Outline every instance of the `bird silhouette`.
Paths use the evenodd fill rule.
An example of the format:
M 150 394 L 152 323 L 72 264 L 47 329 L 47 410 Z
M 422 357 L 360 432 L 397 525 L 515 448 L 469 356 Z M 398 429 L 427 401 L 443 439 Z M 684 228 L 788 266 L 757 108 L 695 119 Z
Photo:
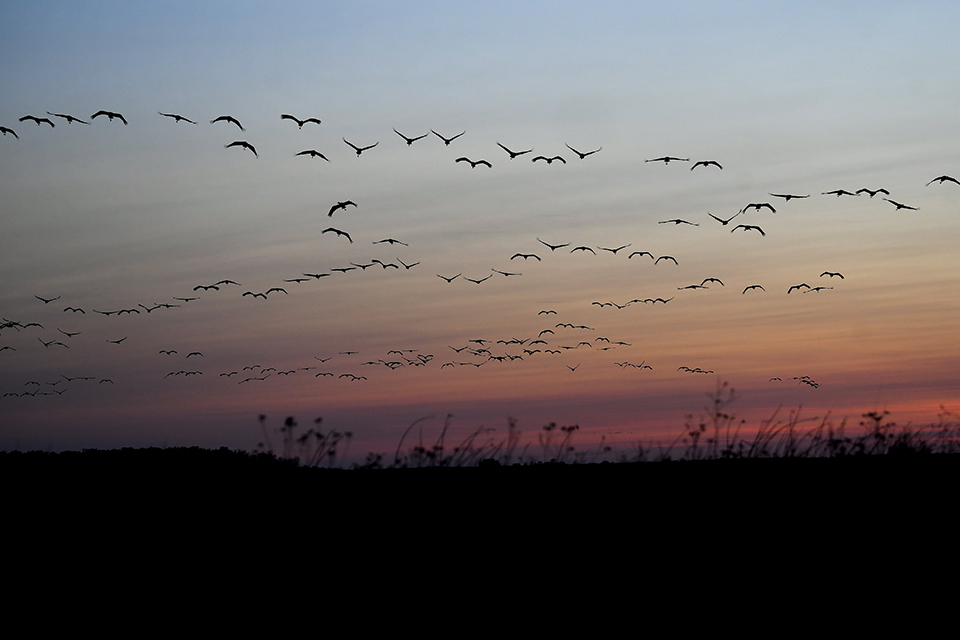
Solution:
M 406 141 L 407 146 L 411 146 L 415 141 L 422 139 L 428 136 L 429 132 L 419 136 L 413 137 L 408 137 L 398 131 L 394 128 L 394 132 Z
M 482 160 L 473 161 L 466 157 L 460 157 L 455 160 L 456 163 L 462 162 L 466 162 L 470 164 L 472 169 L 479 165 L 484 165 L 488 167 L 488 168 L 492 168 L 492 164 L 486 160 L 480 159 Z
M 182 116 L 178 114 L 158 112 L 161 116 L 167 117 L 175 119 L 176 124 L 183 121 L 196 125 L 196 122 Z
M 946 175 L 942 175 L 932 180 L 925 185 L 928 186 L 933 183 L 937 181 L 941 185 L 944 181 L 948 181 L 960 185 L 960 181 L 950 176 Z
M 722 170 L 724 168 L 716 161 L 710 160 L 708 161 L 699 161 L 695 163 L 691 167 L 691 171 L 700 166 L 716 166 L 717 168 Z
M 8 133 L 12 135 L 17 139 L 19 139 L 19 137 L 14 130 L 13 130 L 9 128 L 0 126 L 0 133 L 2 133 L 5 137 Z
M 538 255 L 531 253 L 527 254 L 523 253 L 515 253 L 510 259 L 512 260 L 519 257 L 525 260 L 529 258 L 533 258 L 538 261 L 542 261 Z
M 587 246 L 579 246 L 574 248 L 573 248 L 570 253 L 572 253 L 578 251 L 582 251 L 584 252 L 589 251 L 595 255 L 596 255 L 596 253 L 591 247 Z
M 836 195 L 839 199 L 839 197 L 844 195 L 851 196 L 856 196 L 857 194 L 841 189 L 826 192 L 822 192 L 822 195 Z
M 699 226 L 699 223 L 694 223 L 681 219 L 669 219 L 671 220 L 660 221 L 659 224 L 663 224 L 672 223 L 677 224 L 675 225 L 685 224 L 693 226 Z
M 683 158 L 667 156 L 646 160 L 647 163 L 652 162 L 663 162 L 667 165 L 672 161 L 689 161 L 689 158 Z
M 799 283 L 801 284 L 794 285 L 788 288 L 787 294 L 791 294 L 793 290 L 799 290 L 804 288 L 809 289 L 810 287 L 808 284 L 804 283 Z
M 586 152 L 580 152 L 572 147 L 568 144 L 564 145 L 578 155 L 580 160 L 584 159 L 588 156 L 596 153 L 600 151 L 602 147 L 592 151 Z
M 408 244 L 400 241 L 393 238 L 386 238 L 381 240 L 372 242 L 375 244 L 385 243 L 393 245 L 397 244 L 405 246 L 409 246 Z
M 38 118 L 32 115 L 26 115 L 19 118 L 19 121 L 22 122 L 29 120 L 34 120 L 39 127 L 43 123 L 49 124 L 54 129 L 55 125 L 50 119 L 46 118 Z
M 552 252 L 559 248 L 563 248 L 564 247 L 569 246 L 569 243 L 554 245 L 548 243 L 543 241 L 539 237 L 535 238 L 542 244 L 550 248 Z
M 246 141 L 235 141 L 225 146 L 225 148 L 238 147 L 246 148 L 252 152 L 258 159 L 258 154 L 255 148 L 251 144 Z
M 532 159 L 532 162 L 535 162 L 539 160 L 545 160 L 549 166 L 553 161 L 558 160 L 564 164 L 566 164 L 565 159 L 558 155 L 549 158 L 541 155 Z
M 856 195 L 860 195 L 861 193 L 865 193 L 869 194 L 871 198 L 872 198 L 879 193 L 883 193 L 885 195 L 890 195 L 889 191 L 883 188 L 875 190 L 871 190 L 866 188 L 863 188 L 856 191 Z
M 122 114 L 116 112 L 112 112 L 101 110 L 92 115 L 90 118 L 92 120 L 99 116 L 107 116 L 110 121 L 112 121 L 115 119 L 119 119 L 125 125 L 129 124 Z
M 83 124 L 88 125 L 89 123 L 71 115 L 67 114 L 54 113 L 47 111 L 47 114 L 53 116 L 61 118 L 66 120 L 68 124 L 72 124 L 73 122 L 77 122 Z
M 598 249 L 610 252 L 615 255 L 621 250 L 630 246 L 633 243 L 628 243 L 628 244 L 613 248 L 602 247 L 598 246 Z
M 329 159 L 323 154 L 319 152 L 314 149 L 310 149 L 308 150 L 304 150 L 294 155 L 299 156 L 307 155 L 315 158 L 319 157 L 329 162 Z
M 505 151 L 509 154 L 511 160 L 521 155 L 532 152 L 533 149 L 530 149 L 522 151 L 513 151 L 497 141 L 497 145 L 501 147 Z
M 353 205 L 351 206 L 357 207 L 356 203 L 350 200 L 346 201 L 340 201 L 331 207 L 328 213 L 328 217 L 332 217 L 335 211 L 342 209 L 345 211 L 347 206 Z
M 466 278 L 465 276 L 465 280 L 466 280 L 473 283 L 478 284 L 478 285 L 492 277 L 492 274 L 480 279 L 474 279 Z
M 746 287 L 743 291 L 744 295 L 748 290 L 759 289 L 765 291 L 764 287 L 758 284 L 754 284 L 756 285 L 751 285 Z
M 36 298 L 47 304 L 53 301 L 57 300 L 61 298 L 61 296 L 56 296 L 58 297 L 48 299 L 40 297 L 35 295 Z
M 372 145 L 367 146 L 363 147 L 359 147 L 351 143 L 344 138 L 343 137 L 343 141 L 356 151 L 357 158 L 358 156 L 359 158 L 362 152 L 373 148 L 377 146 L 380 142 L 377 142 Z
M 778 194 L 770 193 L 771 196 L 785 199 L 788 203 L 790 199 L 798 199 L 809 198 L 810 196 L 809 194 L 805 195 L 783 194 Z
M 244 127 L 241 124 L 237 119 L 231 116 L 227 115 L 223 115 L 216 118 L 210 121 L 211 124 L 222 121 L 232 123 L 236 125 L 241 131 L 245 131 Z
M 659 257 L 655 260 L 655 264 L 657 264 L 662 260 L 671 260 L 677 265 L 679 264 L 678 263 L 674 256 L 665 255 Z
M 338 229 L 329 227 L 320 232 L 323 234 L 330 232 L 336 233 L 338 236 L 342 236 L 347 238 L 352 245 L 353 241 L 351 237 L 348 233 Z
M 465 131 L 462 132 L 450 138 L 446 138 L 440 134 L 435 131 L 431 129 L 431 132 L 442 140 L 447 147 L 454 140 L 465 134 Z
M 638 255 L 642 257 L 644 255 L 645 255 L 649 256 L 653 261 L 654 257 L 652 253 L 648 251 L 635 251 L 628 255 L 628 259 L 632 258 L 634 255 Z
M 919 208 L 906 205 L 893 200 L 888 198 L 882 198 L 886 201 L 889 202 L 895 206 L 898 211 L 902 209 L 912 210 L 916 211 Z
M 708 211 L 708 215 L 719 222 L 724 226 L 728 225 L 731 221 L 742 213 L 742 211 L 735 214 L 729 218 L 725 220 L 718 217 L 709 212 Z
M 844 277 L 841 273 L 837 272 L 833 272 L 825 271 L 824 272 L 820 274 L 820 277 L 828 276 L 832 278 L 833 277 L 838 277 L 842 279 L 844 279 Z
M 319 124 L 322 122 L 320 120 L 314 117 L 308 118 L 304 120 L 301 120 L 291 115 L 287 114 L 282 114 L 280 117 L 281 120 L 288 119 L 293 121 L 298 124 L 298 128 L 302 129 L 303 125 L 307 123 L 314 123 Z
M 444 280 L 448 283 L 450 283 L 459 276 L 463 275 L 459 273 L 451 277 L 449 277 L 438 274 L 437 273 L 438 277 Z
M 731 231 L 731 234 L 738 229 L 742 228 L 747 231 L 751 230 L 755 230 L 759 232 L 763 236 L 765 236 L 765 232 L 759 226 L 753 225 L 747 225 L 741 224 L 734 227 Z
M 769 203 L 750 203 L 741 209 L 740 213 L 743 213 L 752 208 L 759 212 L 761 208 L 765 208 L 769 209 L 772 213 L 776 214 L 776 209 Z

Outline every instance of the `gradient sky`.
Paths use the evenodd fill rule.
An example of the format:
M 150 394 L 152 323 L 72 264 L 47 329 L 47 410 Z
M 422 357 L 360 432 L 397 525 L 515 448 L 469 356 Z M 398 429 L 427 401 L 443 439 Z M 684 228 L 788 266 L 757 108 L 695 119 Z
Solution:
M 731 410 L 754 426 L 778 407 L 856 425 L 864 411 L 889 409 L 897 422 L 935 423 L 941 406 L 960 411 L 960 185 L 927 183 L 942 174 L 960 178 L 960 86 L 956 81 L 960 6 L 951 2 L 500 3 L 464 8 L 441 2 L 255 3 L 4 2 L 0 33 L 0 125 L 18 132 L 0 140 L 0 317 L 36 327 L 0 329 L 0 394 L 62 391 L 0 397 L 0 448 L 11 449 L 195 445 L 253 449 L 260 440 L 259 413 L 275 428 L 288 415 L 354 434 L 351 453 L 392 452 L 406 426 L 422 416 L 425 441 L 436 437 L 446 415 L 453 414 L 451 443 L 484 426 L 498 442 L 511 415 L 529 443 L 546 422 L 581 425 L 574 443 L 581 448 L 671 439 L 723 380 L 737 390 Z M 17 121 L 26 114 L 68 113 L 85 120 L 100 109 L 123 113 L 130 125 L 98 118 L 87 126 L 51 117 L 57 127 Z M 889 189 L 889 198 L 918 209 L 900 211 L 882 197 L 821 195 L 827 190 Z M 553 355 L 498 341 L 533 340 L 545 328 L 546 349 L 585 344 Z M 523 355 L 523 360 L 499 362 L 458 350 L 484 338 L 492 356 Z M 467 132 L 448 146 L 433 134 L 409 147 L 392 129 L 411 135 Z M 374 259 L 417 266 L 330 272 Z M 768 201 L 777 212 L 747 210 L 726 227 L 713 220 Z M 278 369 L 265 379 L 240 384 L 252 365 Z M 656 297 L 673 298 L 668 304 L 593 305 Z M 429 362 L 416 367 L 388 351 L 405 349 Z M 224 279 L 242 284 L 194 293 L 194 287 Z M 634 255 L 633 250 L 675 256 L 679 265 Z M 330 205 L 348 198 L 359 206 L 327 216 Z M 342 140 L 379 146 L 358 157 Z M 319 281 L 284 283 L 309 272 L 332 273 Z M 492 169 L 453 162 L 460 156 L 491 161 Z M 530 162 L 538 154 L 564 156 L 567 164 Z M 299 128 L 280 113 L 323 120 Z M 834 289 L 786 294 L 799 282 Z M 265 301 L 240 294 L 284 286 Z M 710 277 L 722 279 L 705 290 L 679 290 Z M 511 160 L 497 143 L 534 152 Z M 175 123 L 157 111 L 179 113 L 200 124 Z M 330 162 L 294 155 L 307 148 L 325 153 Z M 223 147 L 247 139 L 260 154 Z M 349 232 L 354 242 L 321 231 L 329 225 Z M 211 119 L 229 113 L 247 130 Z M 580 161 L 566 146 L 599 152 Z M 717 160 L 724 168 L 690 167 L 697 160 Z M 785 203 L 770 193 L 811 194 Z M 644 162 L 668 154 L 691 162 Z M 94 310 L 140 309 L 119 317 Z M 766 236 L 732 227 L 761 225 Z M 570 246 L 550 251 L 536 239 Z M 157 302 L 182 305 L 146 313 Z M 409 245 L 373 244 L 391 236 Z M 676 217 L 699 225 L 658 224 Z M 510 259 L 518 251 L 543 259 Z

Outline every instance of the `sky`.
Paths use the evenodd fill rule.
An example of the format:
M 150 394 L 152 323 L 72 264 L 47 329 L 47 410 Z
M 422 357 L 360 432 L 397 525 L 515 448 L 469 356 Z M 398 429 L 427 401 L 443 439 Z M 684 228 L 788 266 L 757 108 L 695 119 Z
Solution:
M 351 434 L 351 455 L 391 451 L 417 419 L 416 438 L 432 444 L 449 415 L 448 444 L 480 432 L 480 442 L 502 442 L 511 417 L 534 452 L 544 424 L 579 425 L 572 444 L 582 451 L 672 440 L 724 382 L 736 391 L 728 410 L 750 427 L 797 412 L 812 425 L 826 417 L 853 430 L 864 412 L 887 410 L 897 423 L 933 424 L 943 410 L 960 412 L 960 184 L 932 179 L 960 175 L 960 86 L 954 81 L 960 6 L 947 2 L 649 2 L 548 3 L 226 2 L 3 2 L 0 26 L 0 126 L 15 131 L 0 138 L 0 443 L 5 450 L 178 446 L 254 448 L 264 440 L 258 417 L 275 430 L 287 416 Z M 90 117 L 99 110 L 121 113 L 129 124 Z M 887 190 L 839 197 L 827 191 Z M 300 126 L 281 114 L 321 120 Z M 372 147 L 358 156 L 344 141 Z M 296 155 L 313 148 L 328 159 Z M 47 114 L 70 114 L 88 125 Z

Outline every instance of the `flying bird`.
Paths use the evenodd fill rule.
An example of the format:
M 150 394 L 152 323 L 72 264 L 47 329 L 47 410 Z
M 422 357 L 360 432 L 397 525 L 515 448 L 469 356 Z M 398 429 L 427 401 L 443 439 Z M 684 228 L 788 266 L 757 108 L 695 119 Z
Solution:
M 196 125 L 196 122 L 177 114 L 158 112 L 161 116 L 167 117 L 175 119 L 176 123 L 183 121 Z
M 344 138 L 343 137 L 343 141 L 356 151 L 357 158 L 358 156 L 359 158 L 362 152 L 373 148 L 379 144 L 379 142 L 377 142 L 372 145 L 367 146 L 363 147 L 359 147 L 351 143 Z
M 304 120 L 301 120 L 291 115 L 287 114 L 282 114 L 280 117 L 281 120 L 288 119 L 293 121 L 298 124 L 298 128 L 302 129 L 303 125 L 307 123 L 314 123 L 319 124 L 322 122 L 320 120 L 314 117 L 308 118 Z
M 233 117 L 228 115 L 223 115 L 225 116 L 220 116 L 210 121 L 211 124 L 221 121 L 228 122 L 235 124 L 241 131 L 245 131 L 244 127 L 241 124 L 237 119 Z
M 708 211 L 708 215 L 719 222 L 724 226 L 728 225 L 731 221 L 743 212 L 742 211 L 735 214 L 729 218 L 725 220 L 718 217 L 709 212 Z
M 489 275 L 480 279 L 474 279 L 466 278 L 464 279 L 468 281 L 479 285 L 481 283 L 492 277 L 492 274 Z
M 538 255 L 531 253 L 527 254 L 523 253 L 515 253 L 510 259 L 512 260 L 519 257 L 525 260 L 529 258 L 533 258 L 539 261 L 542 261 Z
M 895 206 L 898 211 L 902 209 L 912 210 L 916 211 L 918 208 L 906 205 L 893 200 L 888 198 L 882 198 L 888 202 L 889 202 Z
M 679 264 L 678 263 L 674 256 L 665 255 L 659 257 L 655 260 L 655 264 L 659 263 L 659 261 L 664 260 L 671 260 L 677 265 Z
M 828 276 L 832 278 L 833 277 L 839 277 L 844 280 L 844 276 L 840 273 L 838 272 L 834 272 L 824 271 L 824 272 L 820 274 L 820 277 Z
M 741 224 L 734 227 L 731 231 L 731 234 L 738 229 L 742 228 L 747 231 L 751 230 L 755 230 L 759 232 L 763 236 L 765 236 L 765 233 L 762 228 L 756 225 L 747 225 Z
M 319 157 L 329 162 L 329 159 L 323 154 L 319 152 L 314 149 L 304 150 L 294 155 L 298 156 L 307 155 L 315 158 Z
M 555 251 L 556 249 L 561 248 L 568 246 L 570 243 L 561 244 L 557 245 L 552 245 L 543 241 L 537 236 L 537 240 L 542 244 L 546 246 L 552 250 L 550 251 Z
M 61 295 L 54 298 L 48 299 L 43 298 L 35 295 L 36 298 L 47 304 L 53 301 L 60 299 Z
M 258 154 L 255 148 L 251 144 L 246 141 L 235 141 L 225 146 L 225 148 L 229 148 L 237 146 L 245 148 L 251 151 L 258 159 Z
M 438 274 L 437 274 L 440 278 L 445 280 L 447 283 L 451 283 L 451 282 L 462 274 L 458 273 L 457 275 L 450 277 L 445 276 Z
M 405 246 L 409 246 L 408 244 L 400 241 L 393 238 L 386 238 L 379 241 L 374 241 L 373 244 L 387 243 L 392 245 L 399 244 Z
M 498 142 L 497 141 L 497 145 L 501 147 L 505 151 L 509 154 L 511 160 L 518 156 L 528 153 L 532 152 L 533 149 L 530 149 L 522 151 L 518 151 L 516 152 L 511 150 L 505 146 Z
M 841 189 L 826 192 L 822 192 L 822 195 L 836 195 L 838 198 L 843 195 L 856 196 L 857 194 Z
M 803 288 L 810 289 L 809 285 L 805 283 L 799 283 L 801 284 L 794 285 L 788 288 L 787 294 L 791 294 L 793 290 L 799 290 Z
M 652 253 L 648 251 L 635 251 L 628 255 L 628 259 L 632 258 L 634 255 L 638 255 L 642 257 L 644 255 L 648 255 L 651 259 L 655 259 Z
M 928 182 L 926 186 L 928 186 L 933 183 L 937 181 L 940 185 L 945 181 L 953 182 L 954 183 L 960 185 L 960 181 L 950 176 L 946 175 L 942 175 Z
M 77 122 L 83 124 L 90 124 L 87 122 L 82 120 L 71 115 L 67 114 L 54 113 L 47 111 L 47 114 L 50 115 L 61 118 L 66 120 L 68 124 L 72 124 L 72 122 Z
M 540 155 L 532 159 L 532 162 L 536 162 L 538 160 L 542 160 L 546 161 L 549 166 L 553 161 L 558 160 L 565 164 L 566 164 L 565 159 L 558 155 L 548 158 L 544 156 Z
M 470 164 L 472 169 L 481 164 L 488 166 L 487 167 L 492 169 L 492 164 L 484 159 L 473 161 L 466 157 L 460 157 L 455 160 L 456 163 L 462 162 L 466 162 Z
M 407 146 L 411 146 L 414 142 L 420 139 L 427 137 L 429 134 L 429 132 L 422 135 L 410 138 L 401 133 L 394 128 L 393 127 L 394 132 L 406 141 Z
M 356 203 L 350 200 L 346 201 L 340 201 L 331 207 L 328 213 L 328 217 L 331 217 L 337 209 L 342 209 L 345 211 L 347 206 L 351 205 L 357 207 Z
M 435 131 L 431 129 L 431 132 L 442 140 L 447 147 L 454 140 L 461 136 L 465 134 L 465 131 L 450 138 L 446 138 L 440 134 Z
M 699 161 L 695 163 L 691 166 L 691 171 L 699 166 L 704 166 L 704 167 L 713 165 L 722 170 L 724 168 L 716 161 L 711 160 L 709 161 Z
M 663 162 L 668 165 L 672 161 L 689 161 L 689 158 L 683 158 L 667 156 L 646 160 L 647 163 L 652 162 Z
M 819 286 L 818 287 L 814 287 L 809 289 L 803 292 L 805 293 L 814 292 L 818 292 L 822 290 L 832 290 L 833 288 L 834 287 Z
M 885 195 L 890 195 L 889 191 L 883 188 L 875 190 L 871 190 L 866 188 L 858 189 L 856 193 L 858 196 L 862 193 L 866 193 L 869 194 L 871 198 L 872 198 L 879 193 L 883 193 Z
M 805 195 L 783 194 L 778 194 L 770 193 L 771 196 L 785 199 L 788 203 L 790 199 L 796 199 L 809 198 L 810 196 L 809 194 Z
M 609 251 L 615 255 L 621 250 L 630 246 L 633 243 L 628 243 L 630 244 L 623 245 L 616 248 L 598 247 L 601 250 Z
M 52 128 L 56 126 L 50 119 L 46 118 L 38 118 L 32 115 L 26 115 L 19 118 L 19 122 L 23 122 L 27 120 L 32 120 L 36 122 L 39 127 L 41 123 L 48 123 Z
M 753 285 L 751 285 L 746 287 L 743 291 L 744 295 L 748 290 L 756 289 L 759 289 L 765 291 L 765 290 L 761 285 L 757 284 Z
M 580 152 L 575 149 L 568 144 L 564 145 L 578 155 L 580 160 L 584 159 L 588 156 L 596 153 L 600 151 L 602 147 L 592 151 L 586 152 Z
M 584 252 L 589 251 L 595 255 L 596 255 L 596 253 L 591 247 L 585 246 L 579 246 L 574 248 L 573 248 L 570 253 L 571 253 L 575 252 L 579 250 Z
M 90 118 L 92 120 L 101 115 L 107 116 L 110 121 L 112 121 L 115 119 L 119 119 L 125 125 L 129 124 L 122 114 L 118 113 L 101 110 L 92 115 Z
M 328 232 L 332 232 L 337 234 L 338 236 L 342 236 L 347 238 L 352 245 L 353 241 L 351 237 L 348 233 L 341 230 L 334 228 L 330 227 L 325 229 L 320 233 L 324 234 Z
M 765 208 L 769 209 L 772 213 L 776 214 L 776 209 L 772 205 L 768 203 L 750 203 L 740 210 L 740 214 L 752 208 L 759 212 L 761 208 Z
M 673 223 L 677 225 L 681 224 L 685 224 L 695 226 L 699 226 L 699 223 L 694 223 L 681 219 L 672 219 L 670 220 L 660 221 L 659 224 Z

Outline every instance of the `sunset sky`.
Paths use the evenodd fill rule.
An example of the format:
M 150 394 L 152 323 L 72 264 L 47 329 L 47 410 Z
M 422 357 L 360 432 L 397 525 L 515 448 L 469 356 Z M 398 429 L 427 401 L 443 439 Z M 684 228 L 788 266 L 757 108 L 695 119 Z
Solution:
M 393 451 L 402 432 L 418 418 L 431 445 L 449 413 L 454 442 L 485 426 L 492 442 L 504 438 L 509 415 L 531 445 L 546 422 L 581 426 L 573 444 L 582 449 L 671 440 L 723 381 L 737 390 L 730 410 L 754 428 L 779 407 L 856 426 L 865 411 L 888 410 L 897 423 L 935 423 L 942 407 L 960 412 L 960 184 L 933 178 L 960 175 L 960 87 L 956 80 L 960 4 L 949 2 L 742 2 L 487 3 L 466 8 L 443 2 L 72 2 L 4 3 L 0 30 L 0 126 L 16 131 L 0 139 L 0 449 L 194 445 L 253 449 L 263 439 L 256 416 L 277 428 L 286 416 L 354 434 L 351 455 Z M 91 117 L 99 109 L 122 113 L 128 124 Z M 823 195 L 866 188 L 890 194 Z M 20 120 L 25 114 L 50 119 L 56 127 Z M 342 139 L 373 148 L 358 157 Z M 224 145 L 247 140 L 259 155 Z M 180 114 L 198 123 L 175 122 L 157 112 Z M 323 121 L 299 126 L 280 114 Z M 211 119 L 233 115 L 246 130 Z M 357 204 L 327 215 L 332 205 L 347 199 Z M 511 159 L 499 145 L 532 152 Z M 70 123 L 47 112 L 72 115 L 91 124 Z M 227 278 L 240 284 L 194 291 Z M 330 160 L 295 155 L 313 148 Z M 409 137 L 430 134 L 409 146 L 393 129 Z M 560 155 L 567 164 L 530 160 Z M 493 164 L 472 168 L 460 156 Z M 667 155 L 690 161 L 646 162 Z M 330 274 L 297 283 L 304 273 Z M 770 194 L 810 195 L 787 201 Z

